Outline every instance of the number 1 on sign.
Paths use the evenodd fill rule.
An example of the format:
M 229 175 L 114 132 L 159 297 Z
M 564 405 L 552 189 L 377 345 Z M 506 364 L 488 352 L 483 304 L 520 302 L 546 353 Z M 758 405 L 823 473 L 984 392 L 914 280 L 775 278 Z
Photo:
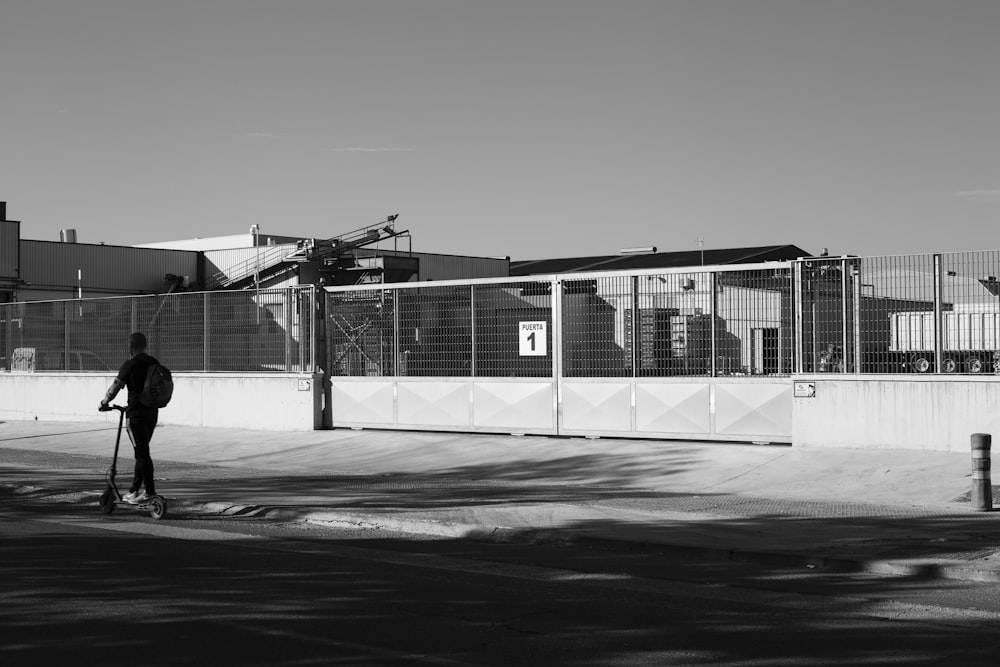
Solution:
M 547 322 L 543 321 L 532 321 L 530 322 L 519 322 L 519 350 L 520 356 L 547 356 Z

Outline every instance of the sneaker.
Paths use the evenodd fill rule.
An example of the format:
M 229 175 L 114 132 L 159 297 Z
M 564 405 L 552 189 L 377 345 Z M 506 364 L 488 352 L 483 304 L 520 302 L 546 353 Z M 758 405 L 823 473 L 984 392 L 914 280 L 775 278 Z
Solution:
M 136 504 L 141 500 L 141 495 L 139 491 L 131 491 L 126 494 L 122 496 L 122 500 L 127 503 L 132 504 Z

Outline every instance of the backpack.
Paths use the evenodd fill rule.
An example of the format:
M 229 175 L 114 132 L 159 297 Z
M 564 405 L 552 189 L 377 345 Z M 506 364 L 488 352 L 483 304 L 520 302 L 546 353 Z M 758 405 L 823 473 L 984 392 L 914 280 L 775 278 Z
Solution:
M 157 408 L 165 407 L 171 399 L 173 391 L 172 373 L 169 369 L 157 362 L 149 366 L 144 384 L 139 397 L 139 402 L 146 407 Z

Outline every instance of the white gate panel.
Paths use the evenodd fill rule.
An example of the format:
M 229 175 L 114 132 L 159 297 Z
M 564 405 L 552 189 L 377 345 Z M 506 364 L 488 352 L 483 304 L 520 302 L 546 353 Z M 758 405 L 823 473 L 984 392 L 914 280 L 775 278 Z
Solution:
M 677 384 L 655 383 L 636 383 L 636 430 L 641 433 L 686 434 L 703 437 L 707 437 L 711 432 L 711 386 L 707 383 L 687 383 Z
M 336 380 L 331 383 L 331 403 L 333 426 L 358 424 L 388 426 L 394 424 L 394 408 L 393 385 L 392 380 L 370 381 L 344 381 Z
M 543 382 L 474 382 L 474 427 L 479 428 L 494 429 L 498 428 L 529 432 L 555 433 L 554 396 L 554 384 L 551 380 Z
M 397 409 L 398 423 L 423 426 L 456 427 L 470 427 L 470 399 L 471 383 L 467 381 L 433 381 L 419 382 L 399 380 L 397 384 Z
M 631 403 L 632 390 L 630 382 L 598 382 L 591 379 L 578 382 L 563 381 L 561 386 L 562 416 L 561 427 L 568 431 L 599 431 L 628 432 L 632 430 Z
M 720 382 L 715 385 L 716 433 L 720 435 L 747 436 L 763 439 L 771 438 L 790 442 L 792 433 L 792 382 L 786 381 L 779 383 L 753 382 L 741 383 L 726 383 Z

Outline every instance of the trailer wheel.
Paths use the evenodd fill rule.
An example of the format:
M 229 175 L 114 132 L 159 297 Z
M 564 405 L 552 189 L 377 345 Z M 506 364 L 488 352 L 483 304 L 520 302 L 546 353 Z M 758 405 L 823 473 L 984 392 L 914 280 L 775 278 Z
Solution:
M 942 372 L 947 373 L 955 373 L 958 369 L 958 361 L 951 357 L 947 357 L 942 360 Z
M 912 362 L 912 366 L 915 371 L 919 373 L 926 373 L 930 370 L 931 366 L 931 361 L 927 357 L 921 356 L 916 356 Z
M 985 369 L 985 364 L 981 357 L 975 356 L 969 356 L 965 362 L 965 367 L 968 373 L 982 373 Z

